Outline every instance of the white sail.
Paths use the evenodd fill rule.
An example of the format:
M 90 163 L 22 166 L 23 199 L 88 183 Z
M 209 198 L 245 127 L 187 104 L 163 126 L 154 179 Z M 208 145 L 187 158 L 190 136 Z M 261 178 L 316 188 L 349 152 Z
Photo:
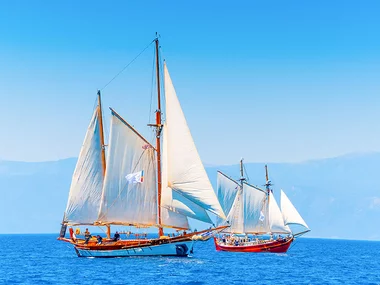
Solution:
M 189 229 L 189 226 L 187 217 L 178 213 L 169 210 L 165 208 L 161 208 L 161 225 L 164 227 L 176 228 L 181 229 Z
M 115 112 L 112 110 L 111 126 L 107 162 L 107 167 L 103 189 L 103 195 L 100 208 L 98 221 L 104 223 L 143 225 L 157 225 L 157 202 L 156 179 L 155 150 L 151 145 Z
M 235 233 L 244 233 L 244 196 L 240 188 L 240 186 L 238 192 L 235 197 L 234 201 L 228 214 L 226 220 L 222 221 L 217 225 L 229 225 L 229 227 L 224 230 L 224 232 Z
M 169 185 L 168 178 L 168 167 L 167 162 L 168 164 L 167 134 L 167 127 L 165 123 L 163 127 L 162 140 L 162 166 L 161 170 L 162 176 L 162 183 L 161 206 L 179 214 L 199 220 L 208 223 L 213 223 L 204 208 L 193 202 L 182 195 L 172 190 Z
M 270 229 L 272 233 L 291 233 L 291 231 L 288 226 L 284 224 L 284 220 L 280 209 L 271 191 L 270 190 L 269 201 L 269 219 Z
M 198 153 L 179 102 L 167 68 L 165 63 L 164 68 L 164 79 L 166 103 L 166 120 L 167 152 L 162 154 L 166 156 L 166 174 L 167 186 L 184 197 L 205 209 L 218 215 L 224 218 L 226 217 L 219 203 L 205 170 Z
M 244 231 L 247 233 L 263 233 L 270 232 L 268 212 L 267 205 L 267 195 L 265 191 L 253 186 L 243 182 L 244 218 Z
M 281 209 L 285 225 L 295 224 L 300 225 L 304 227 L 309 230 L 308 226 L 296 209 L 291 202 L 284 192 L 285 191 L 281 190 Z
M 68 201 L 65 213 L 65 220 L 70 223 L 89 224 L 97 220 L 98 213 L 103 184 L 103 172 L 101 158 L 102 145 L 100 139 L 100 130 L 98 118 L 98 109 L 96 108 L 94 112 L 90 123 L 87 130 L 72 179 Z
M 228 216 L 230 212 L 234 202 L 236 199 L 237 194 L 240 189 L 240 185 L 237 182 L 218 171 L 217 174 L 217 189 L 216 194 L 224 212 Z M 217 220 L 217 225 L 224 224 L 224 219 L 222 219 L 218 217 Z

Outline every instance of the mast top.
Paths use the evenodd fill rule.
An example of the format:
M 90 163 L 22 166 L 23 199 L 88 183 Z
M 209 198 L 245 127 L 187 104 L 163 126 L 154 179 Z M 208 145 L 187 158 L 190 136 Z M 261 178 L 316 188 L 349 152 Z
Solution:
M 244 176 L 244 169 L 243 162 L 243 158 L 241 158 L 240 163 L 240 176 L 241 176 L 239 180 L 240 180 L 241 184 L 241 186 L 243 182 L 247 180 L 246 179 Z
M 263 186 L 265 186 L 268 193 L 268 195 L 270 190 L 271 192 L 270 186 L 272 186 L 273 185 L 269 179 L 268 170 L 268 169 L 267 165 L 265 165 L 266 181 L 265 185 Z

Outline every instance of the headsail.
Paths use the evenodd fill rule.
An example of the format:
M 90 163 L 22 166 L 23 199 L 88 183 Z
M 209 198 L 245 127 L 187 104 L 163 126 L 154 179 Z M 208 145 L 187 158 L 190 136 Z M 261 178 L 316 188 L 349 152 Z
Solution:
M 184 229 L 189 229 L 189 225 L 187 217 L 178 213 L 172 211 L 165 208 L 161 208 L 162 226 L 171 228 Z
M 100 134 L 99 117 L 98 106 L 95 110 L 88 128 L 85 137 L 78 159 L 72 179 L 68 201 L 65 213 L 65 221 L 72 224 L 90 224 L 97 220 L 98 213 L 103 184 L 103 172 L 101 158 L 102 146 L 100 138 Z
M 271 191 L 270 190 L 269 199 L 269 217 L 270 229 L 272 233 L 287 233 L 285 234 L 291 233 L 291 232 L 290 228 L 286 225 L 284 224 L 284 220 L 280 209 Z
M 289 225 L 294 224 L 304 226 L 309 232 L 310 230 L 308 226 L 296 209 L 288 198 L 283 190 L 281 190 L 281 209 L 285 225 Z
M 221 217 L 225 218 L 225 215 L 219 203 L 197 151 L 178 99 L 167 68 L 165 63 L 164 68 L 164 77 L 166 104 L 166 129 L 165 133 L 166 139 L 166 151 L 164 148 L 162 155 L 166 161 L 166 171 L 165 171 L 166 181 L 163 185 L 163 190 L 168 187 L 204 209 L 214 213 Z
M 228 217 L 230 212 L 235 201 L 239 191 L 241 187 L 239 183 L 225 175 L 222 172 L 218 171 L 217 174 L 217 189 L 216 194 L 224 212 Z M 222 219 L 218 217 L 217 220 L 217 225 L 224 224 L 224 219 Z M 238 206 L 236 204 L 235 208 Z M 235 212 L 237 209 L 234 209 Z
M 229 226 L 225 231 L 225 232 L 238 233 L 244 233 L 244 197 L 242 191 L 239 186 L 238 194 L 235 197 L 233 204 L 229 212 L 225 221 L 217 225 L 229 225 Z
M 112 113 L 110 135 L 107 162 L 107 167 L 103 189 L 103 193 L 98 221 L 102 223 L 144 225 L 157 225 L 157 205 L 155 151 L 152 145 L 148 142 L 115 112 L 111 109 Z

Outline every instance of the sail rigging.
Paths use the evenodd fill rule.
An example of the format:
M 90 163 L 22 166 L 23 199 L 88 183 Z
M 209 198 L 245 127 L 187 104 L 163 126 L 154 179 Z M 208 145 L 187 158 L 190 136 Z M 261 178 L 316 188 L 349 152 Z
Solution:
M 292 204 L 283 191 L 281 191 L 281 210 L 279 207 L 270 188 L 272 184 L 268 178 L 268 172 L 266 166 L 266 189 L 264 190 L 258 187 L 248 184 L 244 179 L 242 160 L 240 164 L 241 174 L 240 183 L 232 179 L 219 171 L 217 173 L 217 195 L 223 209 L 227 214 L 227 219 L 217 219 L 217 225 L 229 225 L 230 227 L 223 232 L 233 233 L 250 233 L 254 234 L 277 233 L 289 234 L 293 233 L 287 224 L 296 224 L 301 225 L 308 229 L 307 225 Z
M 162 124 L 162 114 L 160 97 L 159 46 L 156 38 L 156 66 L 158 105 L 156 112 L 156 124 L 150 126 L 156 127 L 156 148 L 151 144 L 118 114 L 111 108 L 111 124 L 108 145 L 107 157 L 105 162 L 104 140 L 102 126 L 100 92 L 98 92 L 99 104 L 93 115 L 78 162 L 70 193 L 66 214 L 66 221 L 74 221 L 79 224 L 93 224 L 109 226 L 113 224 L 144 226 L 157 226 L 159 230 L 159 236 L 163 235 L 162 227 L 183 228 L 189 228 L 188 217 L 212 224 L 208 211 L 226 219 L 225 214 L 212 187 L 196 148 L 178 99 L 166 65 L 164 63 L 165 117 L 165 124 Z

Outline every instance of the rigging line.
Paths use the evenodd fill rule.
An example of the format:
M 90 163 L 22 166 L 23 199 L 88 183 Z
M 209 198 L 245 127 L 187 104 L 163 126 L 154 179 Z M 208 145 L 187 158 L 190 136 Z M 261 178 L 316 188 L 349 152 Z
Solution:
M 135 57 L 120 71 L 106 84 L 105 85 L 104 87 L 99 90 L 102 91 L 114 80 L 122 73 L 123 73 L 125 69 L 126 69 L 148 48 L 155 40 L 153 40 Z

